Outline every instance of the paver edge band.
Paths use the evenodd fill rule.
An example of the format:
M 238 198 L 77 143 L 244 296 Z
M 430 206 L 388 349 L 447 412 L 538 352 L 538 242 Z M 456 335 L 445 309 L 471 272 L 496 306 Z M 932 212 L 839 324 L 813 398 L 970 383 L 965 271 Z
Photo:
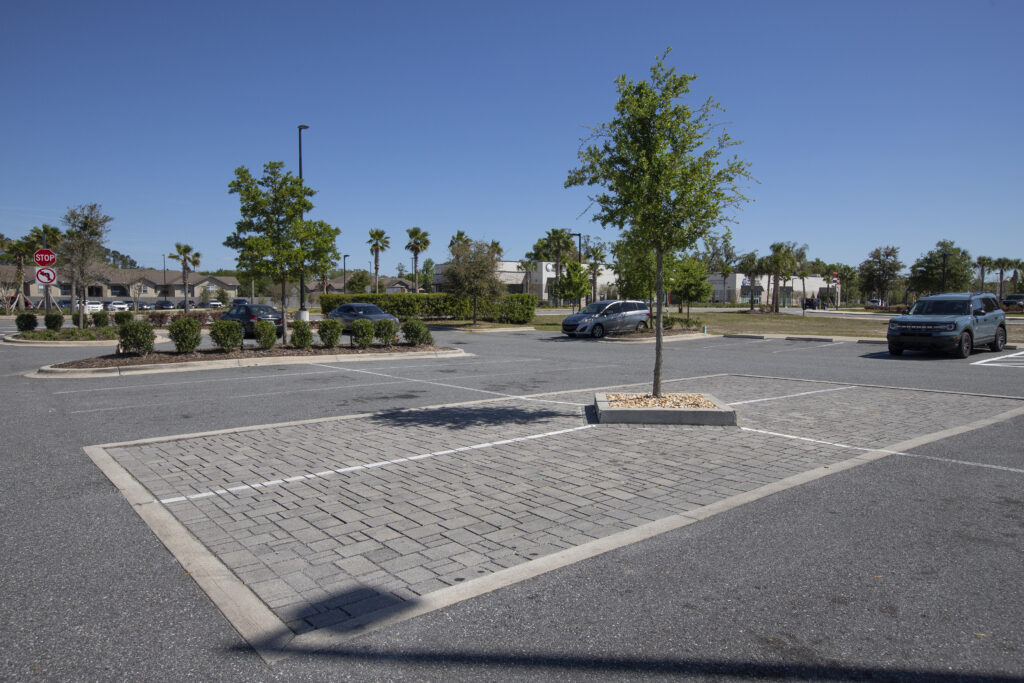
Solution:
M 469 357 L 475 356 L 461 349 L 452 349 L 444 351 L 424 351 L 395 354 L 370 354 L 362 355 L 340 354 L 317 356 L 285 356 L 219 360 L 101 368 L 57 368 L 52 365 L 44 366 L 33 372 L 26 373 L 26 377 L 48 379 L 52 378 L 67 379 L 89 378 L 100 376 L 123 376 L 246 367 L 299 364 L 313 362 L 346 362 L 377 361 L 385 357 L 389 359 L 407 359 Z
M 775 493 L 936 441 L 1024 415 L 1023 407 L 963 425 L 909 439 L 884 448 L 870 450 L 843 461 L 812 469 L 678 515 L 674 515 L 525 563 L 472 581 L 428 594 L 411 607 L 395 607 L 368 614 L 349 623 L 353 629 L 346 633 L 329 632 L 325 629 L 297 636 L 270 609 L 182 524 L 100 446 L 85 446 L 86 453 L 122 494 L 158 538 L 204 591 L 237 631 L 267 663 L 274 663 L 290 656 L 296 648 L 319 650 L 339 645 L 359 635 L 517 583 L 583 560 L 668 532 Z
M 906 387 L 886 385 L 853 383 L 801 378 L 792 378 L 736 373 L 724 373 L 730 376 L 798 382 L 802 382 L 822 384 L 848 385 L 857 387 L 903 391 L 921 392 L 976 397 L 1024 401 L 1024 396 L 990 394 L 915 387 Z

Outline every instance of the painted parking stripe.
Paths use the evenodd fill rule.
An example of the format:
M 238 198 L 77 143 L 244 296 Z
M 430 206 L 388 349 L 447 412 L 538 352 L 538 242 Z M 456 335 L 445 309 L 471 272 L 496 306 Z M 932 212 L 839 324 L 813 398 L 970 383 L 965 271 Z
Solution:
M 310 479 L 322 479 L 334 475 L 417 461 L 435 457 L 517 443 L 585 430 L 595 426 L 589 424 L 581 426 L 498 441 L 489 442 L 406 457 L 310 473 L 251 484 L 242 484 L 237 486 L 212 490 L 189 495 L 160 499 L 159 502 L 166 505 L 189 500 L 195 500 L 217 495 L 262 489 L 287 483 Z
M 856 386 L 851 385 L 834 388 L 803 392 L 782 396 L 761 398 L 730 403 L 727 405 L 734 406 L 762 402 L 779 400 L 803 396 L 824 393 L 840 391 L 856 388 Z
M 882 453 L 922 459 L 953 464 L 1024 474 L 1024 469 L 963 460 L 953 459 L 879 448 L 854 446 L 794 435 L 742 427 L 741 430 L 785 439 L 796 440 L 844 449 L 868 452 Z
M 988 358 L 971 363 L 971 365 L 992 365 L 1000 367 L 1024 367 L 1024 351 L 1020 351 L 1015 353 L 1006 355 Z

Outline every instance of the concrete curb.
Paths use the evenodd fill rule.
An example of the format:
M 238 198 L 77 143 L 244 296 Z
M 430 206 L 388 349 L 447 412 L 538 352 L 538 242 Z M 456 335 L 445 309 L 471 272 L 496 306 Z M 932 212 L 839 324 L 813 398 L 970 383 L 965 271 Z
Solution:
M 473 355 L 459 349 L 451 349 L 443 351 L 429 351 L 402 353 L 374 353 L 357 355 L 349 354 L 341 354 L 310 356 L 287 356 L 221 360 L 100 368 L 58 368 L 51 365 L 41 367 L 36 371 L 25 375 L 29 377 L 49 379 L 89 378 L 192 371 L 273 365 L 304 364 L 314 362 L 324 363 L 359 362 L 381 360 L 468 357 Z
M 632 338 L 629 336 L 611 336 L 600 339 L 601 342 L 637 344 L 650 343 L 656 343 L 656 338 Z M 695 333 L 675 335 L 663 336 L 663 342 L 671 342 L 706 338 L 718 335 L 712 335 L 696 332 Z
M 89 341 L 49 341 L 25 340 L 15 337 L 4 335 L 0 335 L 0 339 L 4 343 L 26 346 L 39 347 L 56 347 L 60 348 L 77 347 L 105 347 L 118 345 L 119 339 Z M 157 336 L 153 344 L 165 343 L 170 341 L 169 337 Z

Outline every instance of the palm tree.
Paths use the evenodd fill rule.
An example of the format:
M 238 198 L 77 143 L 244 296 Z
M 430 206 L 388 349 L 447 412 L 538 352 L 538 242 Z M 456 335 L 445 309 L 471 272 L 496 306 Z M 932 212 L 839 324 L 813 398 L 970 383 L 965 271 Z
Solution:
M 773 278 L 773 289 L 772 308 L 774 313 L 779 313 L 779 278 L 787 280 L 796 267 L 796 260 L 792 243 L 778 242 L 770 245 L 771 254 L 767 257 Z
M 414 269 L 413 273 L 414 279 L 414 291 L 419 292 L 418 279 L 418 256 L 430 246 L 429 234 L 418 227 L 414 227 L 407 229 L 407 233 L 409 240 L 404 248 L 413 254 L 413 263 Z
M 471 241 L 464 231 L 458 230 L 451 238 L 448 246 L 450 250 L 461 245 L 468 245 Z
M 190 306 L 188 278 L 188 272 L 198 267 L 201 259 L 201 254 L 195 251 L 190 245 L 179 243 L 175 243 L 175 253 L 169 254 L 169 258 L 179 261 L 182 267 L 182 276 L 184 292 L 185 296 L 184 301 L 184 310 L 186 314 L 189 312 Z
M 380 253 L 387 250 L 390 246 L 390 240 L 383 229 L 370 229 L 369 234 L 370 239 L 367 242 L 374 257 L 374 285 L 375 293 L 379 293 L 379 261 Z
M 607 256 L 606 250 L 604 245 L 598 241 L 590 242 L 589 239 L 584 248 L 584 258 L 590 263 L 590 270 L 593 302 L 598 300 L 597 283 L 597 278 L 600 272 L 600 268 Z
M 554 256 L 556 265 L 556 282 L 560 282 L 562 274 L 562 254 L 569 252 L 573 249 L 573 240 L 567 229 L 550 229 L 544 238 L 549 252 Z
M 19 310 L 24 310 L 26 306 L 24 295 L 24 272 L 26 260 L 32 256 L 37 248 L 28 235 L 20 240 L 11 240 L 6 243 L 6 254 L 14 258 L 17 269 L 16 282 L 16 293 L 14 299 L 14 304 Z
M 992 257 L 984 256 L 979 256 L 974 264 L 979 270 L 979 291 L 984 292 L 985 290 L 985 279 L 986 271 L 991 271 L 994 266 L 994 260 Z
M 760 266 L 760 261 L 755 250 L 742 256 L 736 266 L 737 271 L 745 275 L 749 283 L 749 296 L 750 310 L 754 311 L 754 292 L 757 278 L 762 274 Z
M 998 299 L 1003 300 L 1003 284 L 1005 271 L 1014 269 L 1015 265 L 1015 261 L 1006 257 L 995 258 L 992 266 L 998 269 L 999 277 Z

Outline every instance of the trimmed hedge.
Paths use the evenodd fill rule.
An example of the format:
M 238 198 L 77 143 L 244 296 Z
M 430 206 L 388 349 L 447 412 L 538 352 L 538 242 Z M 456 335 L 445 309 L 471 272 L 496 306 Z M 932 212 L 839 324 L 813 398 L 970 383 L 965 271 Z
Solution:
M 390 347 L 396 341 L 396 337 L 398 326 L 393 319 L 379 319 L 374 322 L 374 338 L 378 340 L 383 346 Z
M 362 349 L 369 348 L 372 344 L 374 338 L 375 326 L 373 321 L 364 318 L 360 318 L 353 321 L 351 335 L 354 342 Z
M 420 320 L 412 319 L 404 322 L 401 327 L 403 335 L 407 343 L 414 345 L 433 345 L 434 341 L 430 332 L 426 325 Z
M 210 324 L 210 336 L 213 343 L 224 352 L 228 352 L 232 350 L 241 348 L 243 343 L 244 331 L 242 324 L 234 320 L 216 320 Z
M 134 320 L 134 314 L 129 311 L 119 311 L 114 313 L 114 317 L 115 325 L 120 326 L 125 324 Z
M 311 325 L 308 321 L 297 320 L 292 323 L 292 333 L 291 342 L 294 347 L 301 349 L 309 349 L 312 345 L 312 341 L 313 337 Z
M 171 322 L 168 327 L 169 334 L 173 342 L 178 353 L 191 353 L 198 347 L 201 342 L 201 336 L 202 326 L 200 322 L 192 317 L 181 316 Z
M 93 312 L 91 315 L 94 326 L 99 327 L 107 327 L 109 324 L 109 316 L 108 312 L 104 310 L 104 311 Z
M 150 312 L 148 315 L 148 319 L 150 323 L 159 328 L 164 328 L 167 324 L 171 314 L 164 312 Z
M 16 326 L 19 332 L 27 332 L 35 330 L 38 325 L 38 318 L 35 313 L 25 312 L 17 315 L 15 320 Z
M 342 332 L 343 328 L 339 320 L 327 318 L 320 321 L 318 327 L 318 333 L 322 345 L 326 348 L 332 348 L 338 345 Z
M 49 330 L 58 331 L 63 327 L 64 315 L 58 312 L 54 312 L 49 314 L 45 315 L 44 320 L 45 327 Z
M 453 319 L 466 319 L 472 316 L 472 302 L 467 298 L 462 298 L 445 293 L 420 294 L 401 293 L 397 294 L 320 294 L 321 311 L 325 316 L 341 304 L 355 302 L 372 303 L 403 321 L 410 319 L 430 320 Z M 513 324 L 527 324 L 533 319 L 537 305 L 536 295 L 528 294 L 510 294 L 494 301 L 478 305 L 478 317 L 489 321 Z
M 132 320 L 121 325 L 118 331 L 119 341 L 122 352 L 127 353 L 136 353 L 142 356 L 147 355 L 153 351 L 156 337 L 153 327 L 149 322 Z
M 254 332 L 254 336 L 261 349 L 270 349 L 275 345 L 277 337 L 277 328 L 273 322 L 266 320 L 258 320 L 253 324 Z
M 78 328 L 81 322 L 83 329 L 90 326 L 90 318 L 88 314 L 79 312 L 73 312 L 71 316 L 74 327 Z

